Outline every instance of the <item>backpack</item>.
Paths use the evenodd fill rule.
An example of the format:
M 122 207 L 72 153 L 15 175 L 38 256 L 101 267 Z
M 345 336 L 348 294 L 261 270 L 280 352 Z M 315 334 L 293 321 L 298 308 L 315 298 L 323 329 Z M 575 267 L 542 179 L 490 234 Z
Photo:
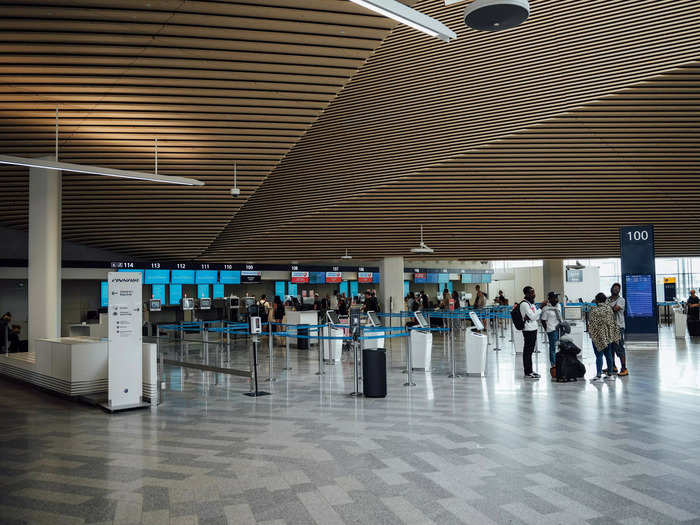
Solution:
M 515 303 L 514 307 L 511 311 L 511 317 L 513 325 L 517 330 L 522 331 L 524 328 L 525 323 L 520 310 L 520 303 Z

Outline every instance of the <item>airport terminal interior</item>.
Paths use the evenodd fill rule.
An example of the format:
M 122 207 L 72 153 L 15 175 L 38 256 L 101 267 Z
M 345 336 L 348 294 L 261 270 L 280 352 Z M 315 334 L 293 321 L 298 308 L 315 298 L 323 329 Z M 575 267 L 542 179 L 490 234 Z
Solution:
M 318 524 L 699 524 L 700 512 L 700 2 L 686 0 L 0 0 L 0 524 Z

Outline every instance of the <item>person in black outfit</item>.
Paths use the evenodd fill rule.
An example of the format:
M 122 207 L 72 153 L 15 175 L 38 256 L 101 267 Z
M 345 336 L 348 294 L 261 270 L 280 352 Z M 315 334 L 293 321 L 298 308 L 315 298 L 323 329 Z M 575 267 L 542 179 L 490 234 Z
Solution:
M 423 290 L 421 290 L 420 295 L 420 297 L 423 309 L 429 309 L 430 305 L 429 304 L 429 299 L 427 295 Z
M 378 301 L 375 295 L 374 295 L 369 291 L 365 291 L 365 300 L 363 308 L 363 312 L 366 313 L 369 311 L 379 312 L 380 310 Z
M 12 325 L 11 330 L 8 337 L 9 343 L 9 353 L 24 352 L 28 352 L 28 343 L 25 339 L 23 342 L 20 338 L 21 329 L 20 325 Z
M 12 314 L 10 312 L 6 312 L 0 319 L 0 350 L 4 352 L 5 348 L 6 341 L 8 341 L 11 329 Z
M 687 309 L 687 320 L 700 320 L 700 297 L 697 296 L 695 291 L 693 288 L 690 292 L 690 296 L 687 301 L 688 308 Z

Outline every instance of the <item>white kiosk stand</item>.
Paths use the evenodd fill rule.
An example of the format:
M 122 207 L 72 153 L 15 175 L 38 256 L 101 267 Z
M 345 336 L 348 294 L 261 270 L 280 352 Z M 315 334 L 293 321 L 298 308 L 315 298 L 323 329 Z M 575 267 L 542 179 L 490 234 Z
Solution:
M 486 375 L 487 349 L 488 345 L 488 337 L 480 332 L 484 329 L 482 322 L 474 312 L 470 312 L 470 318 L 474 326 L 473 328 L 467 331 L 467 335 L 465 339 L 465 357 L 466 361 L 465 365 L 467 375 L 483 377 Z
M 362 340 L 364 350 L 365 349 L 373 349 L 384 348 L 384 338 L 378 338 L 372 339 Z M 373 327 L 378 327 L 382 326 L 381 322 L 375 311 L 367 311 L 368 320 L 367 325 Z M 377 332 L 369 331 L 366 335 L 370 336 L 374 336 L 381 335 L 381 332 Z
M 571 342 L 572 342 L 579 348 L 583 350 L 585 331 L 585 321 L 583 315 L 583 309 L 579 306 L 566 306 L 564 316 L 564 321 L 568 322 L 571 331 L 568 335 Z
M 324 326 L 322 329 L 322 337 L 342 337 L 344 334 L 343 328 L 340 328 L 341 323 L 336 312 L 331 310 L 326 312 L 326 316 L 330 324 L 329 326 Z M 332 362 L 340 362 L 342 354 L 342 339 L 326 339 L 324 346 L 324 360 Z
M 109 272 L 108 277 L 108 285 L 109 303 L 108 307 L 109 321 L 108 358 L 108 401 L 101 405 L 110 412 L 150 406 L 142 401 L 143 350 L 142 345 L 142 274 L 138 272 Z
M 683 308 L 679 306 L 673 308 L 673 312 L 674 332 L 675 338 L 685 339 L 686 334 L 687 330 L 687 315 L 683 312 Z
M 433 339 L 432 334 L 429 330 L 430 327 L 422 312 L 417 311 L 414 315 L 420 327 L 426 330 L 415 329 L 411 330 L 410 339 L 412 369 L 422 369 L 429 372 L 431 368 L 432 350 L 432 343 Z

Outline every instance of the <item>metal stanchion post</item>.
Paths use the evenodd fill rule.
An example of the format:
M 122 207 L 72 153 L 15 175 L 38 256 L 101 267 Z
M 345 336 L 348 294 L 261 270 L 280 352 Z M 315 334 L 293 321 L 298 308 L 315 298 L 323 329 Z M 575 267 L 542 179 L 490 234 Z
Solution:
M 499 347 L 499 343 L 498 328 L 500 324 L 499 320 L 496 316 L 495 319 L 494 317 L 495 321 L 494 331 L 495 341 L 493 351 L 501 351 L 501 348 Z M 498 312 L 494 313 L 497 317 Z
M 268 338 L 269 338 L 268 342 L 269 362 L 269 375 L 267 381 L 271 382 L 275 382 L 274 373 L 274 357 L 273 338 L 272 323 L 268 321 Z
M 318 363 L 319 367 L 316 375 L 324 375 L 323 364 L 323 348 L 322 329 L 319 324 L 317 326 L 318 348 L 319 355 L 318 353 Z
M 410 328 L 408 331 L 408 341 L 406 347 L 407 375 L 408 373 L 407 380 L 403 386 L 415 386 L 412 380 L 412 353 L 410 339 Z
M 449 328 L 450 348 L 451 370 L 449 377 L 453 378 L 457 377 L 456 368 L 456 357 L 454 335 L 454 319 L 450 318 Z
M 257 355 L 257 347 L 259 340 L 258 335 L 253 335 L 251 339 L 252 341 L 251 364 L 251 391 L 243 395 L 253 397 L 257 397 L 266 395 L 270 395 L 268 392 L 260 391 L 258 390 Z
M 290 349 L 288 333 L 287 334 L 288 327 L 285 327 L 285 366 L 283 370 L 288 371 L 292 369 L 289 365 L 289 349 Z

